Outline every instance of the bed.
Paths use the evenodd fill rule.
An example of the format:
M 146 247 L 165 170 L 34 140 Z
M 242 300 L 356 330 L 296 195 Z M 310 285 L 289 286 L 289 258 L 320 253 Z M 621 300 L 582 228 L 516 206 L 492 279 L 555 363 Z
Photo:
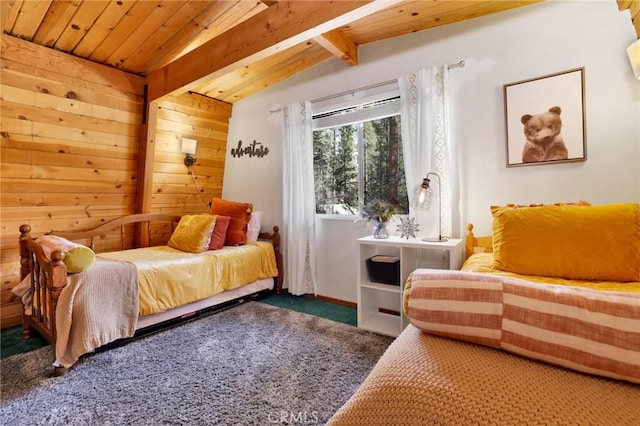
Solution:
M 28 338 L 34 329 L 55 348 L 54 375 L 64 374 L 81 356 L 104 346 L 153 331 L 255 298 L 281 291 L 283 282 L 279 227 L 273 226 L 273 232 L 257 232 L 254 240 L 241 244 L 225 245 L 226 233 L 219 236 L 216 249 L 212 249 L 216 225 L 222 223 L 221 215 L 181 215 L 159 214 L 135 214 L 115 219 L 93 229 L 77 231 L 51 232 L 45 236 L 33 237 L 29 225 L 20 226 L 21 283 L 13 290 L 24 302 L 23 321 L 23 337 Z M 119 239 L 119 249 L 105 252 L 98 250 L 106 239 Z M 162 232 L 171 238 L 157 239 Z
M 330 420 L 328 425 L 581 424 L 633 425 L 640 419 L 640 245 L 640 210 L 637 204 L 520 208 L 493 208 L 492 236 L 476 237 L 470 224 L 466 242 L 466 260 L 461 271 L 416 269 L 405 283 L 404 310 L 411 322 L 384 354 L 360 388 Z M 550 253 L 561 258 L 557 265 L 542 262 Z M 550 238 L 561 247 L 561 254 L 549 245 Z M 528 273 L 506 270 L 503 264 Z M 531 267 L 537 267 L 547 275 L 534 273 Z M 553 270 L 556 266 L 563 268 L 559 277 Z M 601 232 L 604 224 L 613 232 Z

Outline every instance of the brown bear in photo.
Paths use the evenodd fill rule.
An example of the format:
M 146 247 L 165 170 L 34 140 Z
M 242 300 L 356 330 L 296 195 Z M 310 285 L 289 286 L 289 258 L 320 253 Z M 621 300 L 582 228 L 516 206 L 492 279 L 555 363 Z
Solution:
M 555 160 L 564 160 L 568 158 L 568 151 L 565 145 L 561 134 L 562 122 L 560 117 L 561 107 L 554 106 L 546 112 L 535 115 L 526 114 L 521 117 L 521 121 L 524 126 L 524 133 L 526 137 L 526 141 L 523 151 L 523 162 L 526 163 Z

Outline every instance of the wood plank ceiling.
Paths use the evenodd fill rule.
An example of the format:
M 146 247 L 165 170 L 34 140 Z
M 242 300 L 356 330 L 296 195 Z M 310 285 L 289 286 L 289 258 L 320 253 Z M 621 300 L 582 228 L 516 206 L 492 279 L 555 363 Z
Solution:
M 272 31 L 283 32 L 274 39 L 291 38 L 294 34 L 287 34 L 288 27 L 269 21 L 268 8 L 282 7 L 290 16 L 298 11 L 290 1 L 250 0 L 199 1 L 193 0 L 3 0 L 1 4 L 2 28 L 4 33 L 41 45 L 141 76 L 157 74 L 174 61 L 214 40 L 229 50 L 240 50 L 239 58 L 213 77 L 200 79 L 196 85 L 189 86 L 188 90 L 230 103 L 240 100 L 306 69 L 335 56 L 343 60 L 346 66 L 358 65 L 358 46 L 397 36 L 453 23 L 534 3 L 540 0 L 511 1 L 507 0 L 478 1 L 448 0 L 398 0 L 339 2 L 304 1 L 306 5 L 314 3 L 316 8 L 339 8 L 345 3 L 354 3 L 352 9 L 368 7 L 363 13 L 344 14 L 343 19 L 332 18 L 336 26 L 326 29 L 323 33 L 270 49 L 266 54 L 252 55 L 250 46 L 246 46 L 247 53 L 243 55 L 244 46 L 230 46 L 236 41 L 247 44 L 245 39 L 225 37 L 225 33 L 244 22 L 243 27 L 250 28 L 253 22 L 262 27 L 256 33 L 259 37 Z

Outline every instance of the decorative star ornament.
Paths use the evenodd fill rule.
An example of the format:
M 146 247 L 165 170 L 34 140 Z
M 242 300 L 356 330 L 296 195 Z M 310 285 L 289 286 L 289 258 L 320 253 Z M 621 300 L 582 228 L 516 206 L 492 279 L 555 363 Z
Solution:
M 419 230 L 419 224 L 415 223 L 415 217 L 408 217 L 402 218 L 401 216 L 400 221 L 401 222 L 398 226 L 397 231 L 401 231 L 401 238 L 405 238 L 409 239 L 409 237 L 415 238 L 416 234 Z

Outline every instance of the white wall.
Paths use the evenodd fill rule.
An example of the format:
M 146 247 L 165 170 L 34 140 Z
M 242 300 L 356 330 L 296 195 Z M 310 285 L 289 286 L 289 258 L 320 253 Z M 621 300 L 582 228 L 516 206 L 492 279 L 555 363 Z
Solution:
M 253 201 L 257 209 L 264 211 L 264 223 L 269 226 L 282 223 L 280 113 L 268 112 L 295 101 L 317 98 L 389 80 L 419 68 L 465 60 L 466 67 L 452 70 L 450 74 L 453 91 L 453 133 L 460 150 L 463 220 L 473 222 L 478 235 L 490 233 L 489 205 L 508 203 L 550 203 L 560 201 L 586 200 L 594 204 L 640 201 L 640 82 L 634 79 L 625 49 L 636 38 L 628 11 L 619 12 L 615 0 L 593 1 L 549 1 L 494 15 L 360 47 L 360 66 L 348 67 L 333 59 L 235 104 L 230 127 L 223 196 L 232 199 Z M 503 85 L 579 67 L 585 67 L 586 100 L 587 160 L 583 162 L 506 168 Z M 361 223 L 355 224 L 350 220 L 325 220 L 317 220 L 319 295 L 355 302 L 356 260 L 356 239 L 371 232 Z M 230 151 L 239 140 L 245 143 L 256 140 L 269 148 L 271 152 L 264 158 L 231 158 Z

